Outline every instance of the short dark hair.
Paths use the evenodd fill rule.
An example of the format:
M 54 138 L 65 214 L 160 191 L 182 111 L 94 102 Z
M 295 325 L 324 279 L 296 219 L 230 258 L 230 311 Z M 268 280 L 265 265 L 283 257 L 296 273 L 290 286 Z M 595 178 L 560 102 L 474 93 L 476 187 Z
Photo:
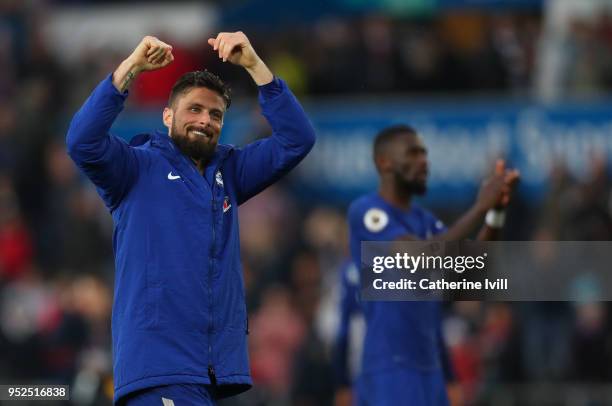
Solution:
M 176 81 L 171 90 L 168 102 L 168 106 L 171 106 L 179 95 L 185 93 L 193 88 L 200 87 L 207 88 L 218 93 L 223 98 L 227 110 L 231 103 L 231 88 L 223 82 L 217 75 L 211 72 L 205 70 L 203 71 L 194 71 L 186 73 L 183 75 Z
M 383 152 L 384 149 L 396 139 L 398 135 L 407 133 L 417 135 L 417 133 L 415 129 L 407 125 L 399 124 L 401 125 L 395 125 L 382 129 L 376 136 L 374 142 L 373 151 L 373 155 L 374 159 Z

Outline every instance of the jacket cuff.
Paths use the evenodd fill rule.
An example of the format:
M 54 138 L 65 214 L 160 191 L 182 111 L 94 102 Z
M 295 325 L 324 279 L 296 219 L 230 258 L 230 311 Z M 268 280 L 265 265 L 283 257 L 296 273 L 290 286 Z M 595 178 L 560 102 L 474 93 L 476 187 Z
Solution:
M 103 83 L 103 87 L 105 91 L 109 92 L 114 95 L 122 97 L 125 100 L 129 94 L 129 90 L 126 89 L 123 93 L 118 90 L 113 84 L 113 73 L 110 73 L 102 83 Z
M 271 82 L 262 86 L 258 86 L 260 99 L 262 101 L 266 101 L 270 100 L 274 98 L 282 93 L 284 89 L 283 82 L 279 78 L 275 76 Z

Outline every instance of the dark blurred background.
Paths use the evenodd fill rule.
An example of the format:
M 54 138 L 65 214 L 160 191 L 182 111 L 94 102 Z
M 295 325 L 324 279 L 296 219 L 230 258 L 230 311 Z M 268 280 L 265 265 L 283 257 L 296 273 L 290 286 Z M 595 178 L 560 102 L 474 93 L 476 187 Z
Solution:
M 610 240 L 612 236 L 612 193 L 609 162 L 612 148 L 612 0 L 385 0 L 176 2 L 55 0 L 0 0 L 0 383 L 70 383 L 73 405 L 109 405 L 112 398 L 112 367 L 110 349 L 110 316 L 113 290 L 112 221 L 91 184 L 80 174 L 66 155 L 64 138 L 69 120 L 96 84 L 113 71 L 145 34 L 155 35 L 174 46 L 175 63 L 164 70 L 141 76 L 132 88 L 127 107 L 113 131 L 122 138 L 162 126 L 161 112 L 173 81 L 185 71 L 206 68 L 218 73 L 231 84 L 236 101 L 228 113 L 221 141 L 242 144 L 268 134 L 269 130 L 257 111 L 256 88 L 242 69 L 222 64 L 205 42 L 219 31 L 243 30 L 275 74 L 285 79 L 304 104 L 319 135 L 317 146 L 296 172 L 243 206 L 240 213 L 242 249 L 251 329 L 249 343 L 254 389 L 224 405 L 332 405 L 334 388 L 330 351 L 338 322 L 338 268 L 347 255 L 346 207 L 353 197 L 376 188 L 376 177 L 370 156 L 372 138 L 384 125 L 405 122 L 419 129 L 430 151 L 431 167 L 430 192 L 423 202 L 450 224 L 473 202 L 478 185 L 500 155 L 522 171 L 523 181 L 511 206 L 504 238 L 510 240 Z M 500 303 L 462 302 L 449 304 L 444 329 L 465 405 L 612 405 L 612 317 L 609 303 Z

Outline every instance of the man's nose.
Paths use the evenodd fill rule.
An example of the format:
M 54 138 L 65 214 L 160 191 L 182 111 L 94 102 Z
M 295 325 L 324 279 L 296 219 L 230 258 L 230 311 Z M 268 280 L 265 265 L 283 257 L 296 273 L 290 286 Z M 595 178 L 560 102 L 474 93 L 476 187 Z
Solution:
M 428 158 L 424 153 L 420 158 L 420 162 L 424 165 L 428 165 L 429 164 L 428 159 Z
M 418 164 L 420 169 L 423 170 L 428 170 L 429 163 L 427 157 L 425 156 L 423 156 L 419 158 Z
M 208 111 L 204 111 L 199 115 L 198 119 L 198 123 L 199 121 L 200 125 L 206 126 L 210 124 L 211 121 L 209 112 Z

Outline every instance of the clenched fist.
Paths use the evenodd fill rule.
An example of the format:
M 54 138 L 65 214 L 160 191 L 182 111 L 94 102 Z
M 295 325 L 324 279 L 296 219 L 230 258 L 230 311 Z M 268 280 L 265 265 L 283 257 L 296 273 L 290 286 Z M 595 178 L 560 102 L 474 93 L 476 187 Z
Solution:
M 143 71 L 153 71 L 164 67 L 170 64 L 174 59 L 171 46 L 159 40 L 158 38 L 150 36 L 145 36 L 134 50 L 131 55 L 122 62 L 113 74 L 113 84 L 118 90 L 122 92 L 126 91 L 135 78 Z
M 152 36 L 146 36 L 141 41 L 130 56 L 128 58 L 139 71 L 153 71 L 164 67 L 170 64 L 174 59 L 172 52 L 172 46 L 163 42 L 157 38 Z

